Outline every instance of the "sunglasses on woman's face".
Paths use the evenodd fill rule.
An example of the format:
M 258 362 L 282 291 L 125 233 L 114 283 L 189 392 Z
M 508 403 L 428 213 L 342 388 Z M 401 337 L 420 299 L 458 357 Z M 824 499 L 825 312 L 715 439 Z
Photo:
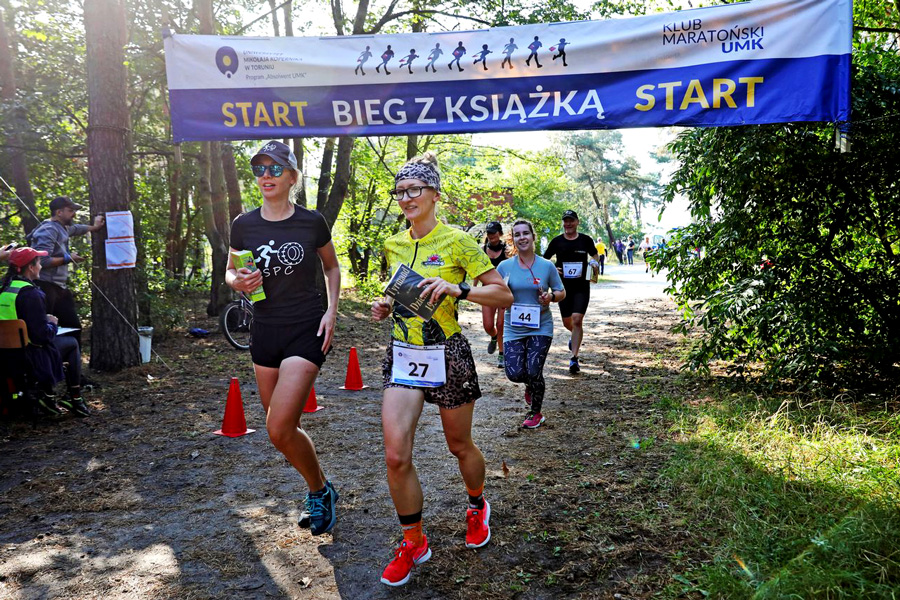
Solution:
M 263 177 L 267 169 L 272 177 L 279 177 L 283 174 L 285 167 L 281 165 L 273 164 L 271 165 L 251 165 L 252 173 L 258 178 Z

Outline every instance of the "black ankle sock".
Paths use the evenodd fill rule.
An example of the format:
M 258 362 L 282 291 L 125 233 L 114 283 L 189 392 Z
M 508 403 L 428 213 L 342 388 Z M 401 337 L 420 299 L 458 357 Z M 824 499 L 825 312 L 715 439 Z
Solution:
M 484 498 L 483 494 L 478 496 L 473 496 L 469 495 L 468 498 L 470 506 L 480 509 L 484 509 Z

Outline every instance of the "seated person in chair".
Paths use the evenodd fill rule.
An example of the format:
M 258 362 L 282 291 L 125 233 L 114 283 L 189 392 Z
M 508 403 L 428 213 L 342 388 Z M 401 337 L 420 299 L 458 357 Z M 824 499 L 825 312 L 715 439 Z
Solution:
M 47 412 L 58 416 L 61 412 L 52 393 L 54 385 L 65 378 L 67 382 L 67 396 L 59 402 L 66 410 L 80 417 L 90 416 L 89 410 L 81 394 L 80 382 L 81 356 L 77 339 L 67 335 L 57 336 L 58 322 L 56 316 L 46 314 L 45 294 L 33 282 L 37 279 L 41 269 L 40 257 L 47 256 L 46 252 L 34 250 L 28 246 L 12 250 L 9 256 L 9 270 L 0 283 L 0 320 L 23 320 L 26 324 L 30 344 L 25 349 L 25 358 L 33 376 L 41 391 L 38 398 L 39 405 Z M 64 373 L 63 364 L 64 360 L 69 366 Z

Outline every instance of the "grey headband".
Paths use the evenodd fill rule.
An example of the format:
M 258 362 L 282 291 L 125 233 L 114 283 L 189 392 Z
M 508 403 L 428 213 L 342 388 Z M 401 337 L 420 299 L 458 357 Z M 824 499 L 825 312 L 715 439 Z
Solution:
M 406 163 L 397 173 L 395 177 L 395 183 L 407 179 L 418 179 L 435 188 L 439 192 L 441 188 L 440 181 L 440 174 L 435 166 L 430 163 Z

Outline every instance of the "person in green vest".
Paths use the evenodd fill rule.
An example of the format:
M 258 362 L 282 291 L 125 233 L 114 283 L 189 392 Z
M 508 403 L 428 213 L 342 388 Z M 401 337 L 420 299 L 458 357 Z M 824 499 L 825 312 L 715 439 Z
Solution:
M 47 414 L 58 415 L 62 413 L 53 394 L 53 386 L 64 378 L 67 382 L 67 396 L 58 402 L 64 408 L 78 417 L 88 417 L 90 412 L 81 394 L 80 381 L 81 355 L 77 340 L 67 335 L 58 335 L 58 319 L 46 312 L 45 293 L 33 284 L 41 272 L 41 258 L 49 253 L 22 246 L 12 251 L 8 258 L 9 270 L 0 283 L 0 320 L 24 320 L 30 342 L 25 349 L 26 362 L 40 390 L 36 401 Z M 68 369 L 63 369 L 63 362 L 68 362 Z

